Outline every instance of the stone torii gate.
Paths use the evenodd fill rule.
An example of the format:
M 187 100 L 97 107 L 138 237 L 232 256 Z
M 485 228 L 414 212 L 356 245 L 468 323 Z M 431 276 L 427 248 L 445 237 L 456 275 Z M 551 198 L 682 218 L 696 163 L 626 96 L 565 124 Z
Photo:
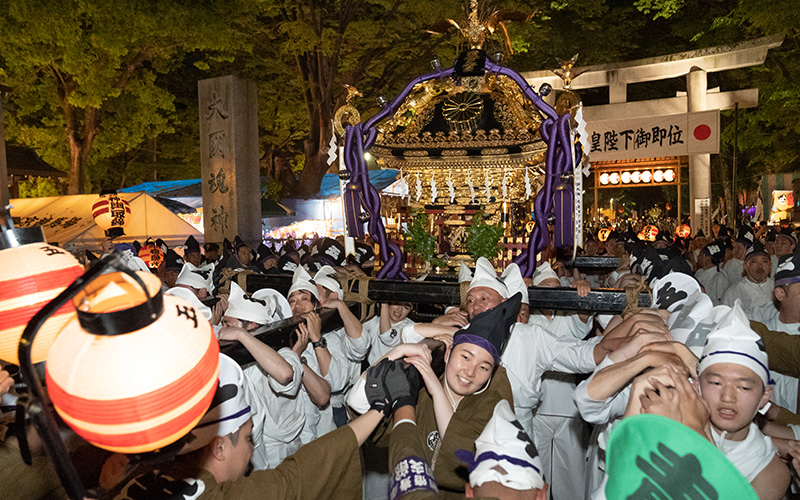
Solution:
M 580 75 L 572 82 L 571 89 L 575 90 L 604 87 L 609 87 L 609 104 L 584 107 L 584 117 L 587 122 L 608 120 L 621 117 L 634 118 L 713 110 L 756 107 L 758 103 L 758 89 L 748 89 L 722 92 L 707 89 L 707 73 L 761 65 L 765 60 L 769 49 L 779 47 L 783 40 L 779 37 L 765 37 L 730 45 L 714 47 L 625 62 L 582 67 L 572 70 Z M 700 228 L 709 235 L 709 217 L 702 215 L 700 209 L 707 209 L 711 195 L 710 154 L 689 155 L 691 224 L 694 235 Z M 687 93 L 670 98 L 633 102 L 627 102 L 627 84 L 662 80 L 676 77 L 686 77 Z M 555 89 L 564 87 L 561 78 L 549 71 L 520 73 L 535 90 L 543 83 L 547 83 Z M 548 98 L 555 100 L 554 92 Z

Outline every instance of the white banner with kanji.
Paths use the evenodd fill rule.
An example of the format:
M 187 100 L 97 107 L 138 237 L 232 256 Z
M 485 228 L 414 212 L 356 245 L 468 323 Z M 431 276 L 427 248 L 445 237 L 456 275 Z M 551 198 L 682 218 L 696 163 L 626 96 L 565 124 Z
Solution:
M 701 154 L 715 154 L 719 152 L 719 110 L 707 111 L 640 118 L 594 121 L 587 122 L 586 131 L 589 141 L 589 161 L 607 161 L 640 158 L 647 158 Z

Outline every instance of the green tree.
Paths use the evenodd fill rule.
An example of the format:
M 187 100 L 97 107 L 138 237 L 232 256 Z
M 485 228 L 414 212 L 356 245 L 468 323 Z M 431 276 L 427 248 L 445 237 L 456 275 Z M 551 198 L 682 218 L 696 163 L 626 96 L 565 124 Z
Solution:
M 239 0 L 223 2 L 163 2 L 155 0 L 94 0 L 90 2 L 50 0 L 17 0 L 3 3 L 0 17 L 0 75 L 3 83 L 11 88 L 8 124 L 9 138 L 40 149 L 45 160 L 69 173 L 68 193 L 81 193 L 87 188 L 87 166 L 126 152 L 159 135 L 175 131 L 174 96 L 157 84 L 157 77 L 177 68 L 186 55 L 199 51 L 204 54 L 194 64 L 207 69 L 212 62 L 231 58 L 235 50 L 246 50 L 238 23 L 250 10 L 250 2 Z

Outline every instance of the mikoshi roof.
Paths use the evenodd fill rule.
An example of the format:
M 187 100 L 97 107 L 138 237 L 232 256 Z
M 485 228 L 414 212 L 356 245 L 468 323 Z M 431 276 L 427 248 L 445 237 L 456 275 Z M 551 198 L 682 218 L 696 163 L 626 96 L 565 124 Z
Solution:
M 487 74 L 481 77 L 462 78 L 459 83 L 452 77 L 428 81 L 416 85 L 393 115 L 377 124 L 378 136 L 370 152 L 385 166 L 402 170 L 407 177 L 411 193 L 421 190 L 421 199 L 430 199 L 434 180 L 439 193 L 448 193 L 448 183 L 452 181 L 457 204 L 470 203 L 469 180 L 481 194 L 488 180 L 493 198 L 506 198 L 510 201 L 521 201 L 528 197 L 524 179 L 527 171 L 529 184 L 534 184 L 544 164 L 546 145 L 538 133 L 542 117 L 515 82 L 504 75 Z M 507 196 L 501 194 L 505 183 Z
M 19 227 L 41 226 L 47 241 L 57 243 L 62 246 L 71 243 L 93 249 L 99 249 L 105 236 L 104 232 L 95 222 L 92 216 L 92 206 L 98 198 L 97 194 L 11 199 L 11 214 Z M 171 247 L 182 245 L 189 236 L 194 236 L 199 242 L 203 242 L 203 234 L 146 193 L 120 193 L 121 197 L 129 202 L 131 207 L 131 217 L 124 229 L 125 235 L 115 239 L 115 243 L 130 243 L 137 240 L 144 241 L 149 237 L 154 239 L 161 238 Z

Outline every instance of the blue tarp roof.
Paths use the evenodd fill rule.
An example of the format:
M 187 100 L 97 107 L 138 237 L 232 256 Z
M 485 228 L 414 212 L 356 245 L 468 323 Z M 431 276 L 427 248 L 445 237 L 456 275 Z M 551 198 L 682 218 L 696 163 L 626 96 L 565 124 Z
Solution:
M 147 182 L 118 190 L 120 192 L 130 193 L 135 192 L 144 192 L 152 196 L 173 197 L 181 197 L 202 196 L 201 179 Z M 388 169 L 384 170 L 369 170 L 370 183 L 379 191 L 384 189 L 396 181 L 399 175 L 399 170 Z M 320 190 L 313 198 L 324 199 L 340 196 L 338 174 L 326 174 L 323 178 Z

